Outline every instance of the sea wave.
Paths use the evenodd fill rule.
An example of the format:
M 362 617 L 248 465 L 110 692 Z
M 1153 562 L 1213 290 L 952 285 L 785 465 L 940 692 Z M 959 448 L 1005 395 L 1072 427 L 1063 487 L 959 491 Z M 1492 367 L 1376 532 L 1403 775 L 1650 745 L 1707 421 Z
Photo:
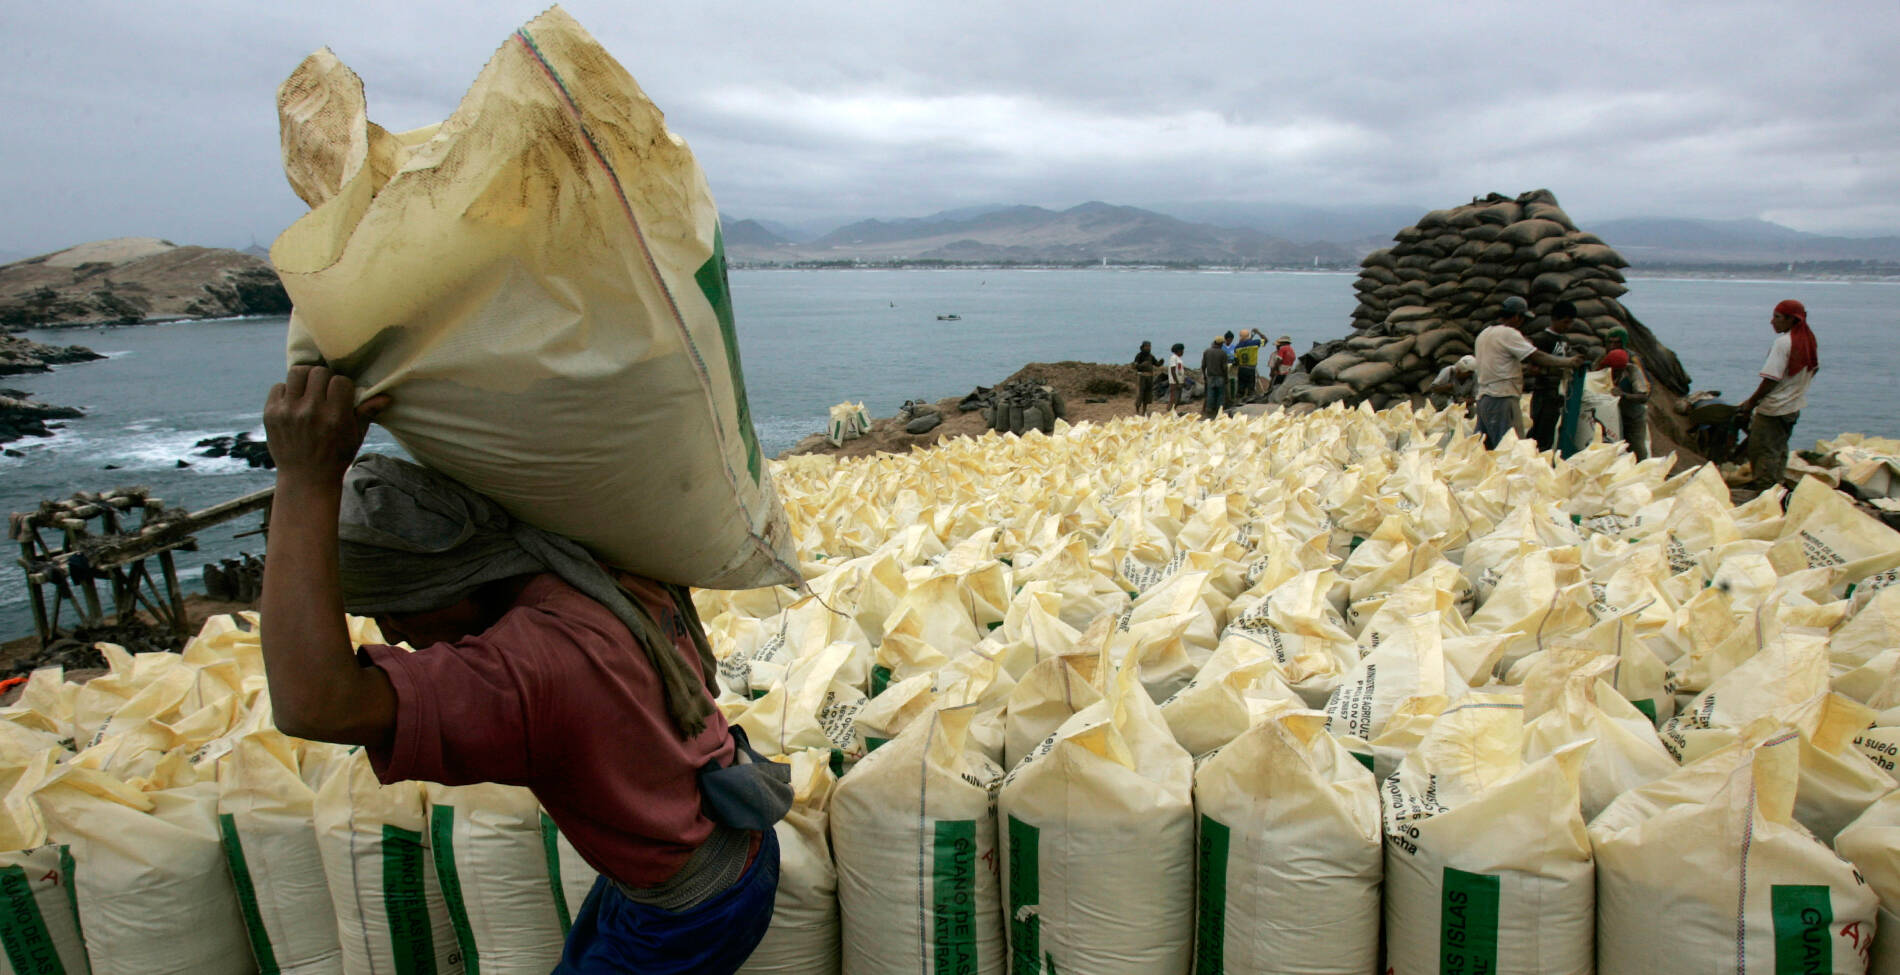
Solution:
M 201 457 L 198 443 L 203 440 L 234 435 L 230 426 L 219 429 L 180 429 L 167 426 L 158 418 L 130 422 L 120 429 L 101 434 L 70 426 L 48 438 L 17 442 L 11 445 L 25 456 L 12 462 L 23 463 L 37 456 L 68 462 L 82 458 L 87 465 L 110 466 L 127 471 L 175 469 L 181 460 L 186 461 L 194 472 L 206 475 L 234 474 L 253 470 L 247 462 L 233 457 Z M 263 439 L 261 426 L 248 431 L 254 439 Z

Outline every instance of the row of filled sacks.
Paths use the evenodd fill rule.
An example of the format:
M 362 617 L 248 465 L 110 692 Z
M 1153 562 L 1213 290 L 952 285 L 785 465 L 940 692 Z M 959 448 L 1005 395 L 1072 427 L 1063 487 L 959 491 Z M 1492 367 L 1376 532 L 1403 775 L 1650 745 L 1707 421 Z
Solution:
M 414 782 L 380 786 L 362 751 L 288 738 L 272 728 L 258 653 L 255 618 L 215 617 L 182 654 L 138 654 L 104 646 L 112 670 L 84 686 L 63 681 L 55 668 L 34 673 L 18 704 L 0 712 L 0 851 L 8 952 L 0 971 L 212 972 L 547 971 L 558 958 L 566 928 L 595 876 L 524 789 L 487 785 L 454 788 Z M 123 697 L 76 754 L 66 744 L 91 728 L 87 701 L 108 694 Z M 256 664 L 261 680 L 242 690 L 224 678 Z M 350 621 L 358 643 L 381 639 L 368 620 Z
M 1587 737 L 1540 751 L 1540 727 L 1515 695 L 1480 695 L 1444 712 L 1383 784 L 1318 712 L 1292 707 L 1264 717 L 1196 763 L 1180 745 L 1130 669 L 1120 671 L 1100 699 L 1076 712 L 1006 776 L 975 741 L 980 705 L 930 709 L 838 779 L 822 750 L 791 755 L 800 805 L 780 831 L 786 854 L 775 920 L 747 972 L 1207 972 L 1688 971 L 1726 962 L 1745 972 L 1865 972 L 1875 952 L 1894 965 L 1893 938 L 1878 942 L 1880 898 L 1900 905 L 1900 861 L 1891 842 L 1900 826 L 1900 797 L 1888 792 L 1839 835 L 1837 856 L 1793 815 L 1805 751 L 1799 731 L 1762 726 L 1677 768 L 1670 760 L 1587 823 L 1581 807 L 1586 764 L 1603 740 Z
M 1273 663 L 1274 685 L 1314 707 L 1335 707 L 1355 734 L 1373 740 L 1406 698 L 1456 695 L 1499 674 L 1509 681 L 1550 647 L 1585 647 L 1620 658 L 1618 689 L 1656 722 L 1668 720 L 1678 706 L 1787 631 L 1835 629 L 1827 665 L 1844 690 L 1878 709 L 1894 707 L 1899 656 L 1889 642 L 1900 620 L 1900 591 L 1878 593 L 1850 618 L 1851 601 L 1830 598 L 1839 581 L 1827 566 L 1777 576 L 1760 540 L 1672 575 L 1662 543 L 1618 544 L 1607 550 L 1618 558 L 1585 567 L 1574 550 L 1527 549 L 1503 565 L 1482 608 L 1466 618 L 1461 569 L 1439 556 L 1398 555 L 1377 534 L 1352 554 L 1375 553 L 1371 568 L 1346 585 L 1333 569 L 1307 569 L 1281 579 L 1268 568 L 1235 600 L 1226 595 L 1247 581 L 1237 562 L 1201 569 L 1192 555 L 1160 583 L 1130 601 L 1097 565 L 1085 585 L 1056 588 L 1030 578 L 1006 602 L 1009 569 L 997 561 L 964 576 L 924 574 L 913 587 L 888 559 L 858 582 L 889 578 L 880 608 L 839 588 L 737 629 L 714 630 L 727 714 L 767 749 L 838 747 L 848 759 L 863 752 L 850 715 L 896 683 L 940 671 L 979 680 L 976 694 L 1000 702 L 1039 661 L 1098 647 L 1118 658 L 1134 653 L 1154 699 L 1164 700 L 1196 681 L 1207 685 Z M 866 629 L 887 624 L 875 645 Z M 1093 564 L 1079 556 L 1065 561 L 1084 568 Z M 859 584 L 859 597 L 878 588 Z

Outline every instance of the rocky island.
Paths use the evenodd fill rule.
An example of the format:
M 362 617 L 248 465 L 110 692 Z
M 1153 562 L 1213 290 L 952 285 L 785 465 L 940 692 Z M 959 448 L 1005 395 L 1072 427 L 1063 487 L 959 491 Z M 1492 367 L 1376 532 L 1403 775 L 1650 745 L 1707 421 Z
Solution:
M 0 266 L 0 331 L 81 325 L 127 324 L 246 315 L 288 314 L 291 303 L 272 267 L 260 257 L 235 250 L 178 245 L 155 238 L 128 237 L 92 242 Z

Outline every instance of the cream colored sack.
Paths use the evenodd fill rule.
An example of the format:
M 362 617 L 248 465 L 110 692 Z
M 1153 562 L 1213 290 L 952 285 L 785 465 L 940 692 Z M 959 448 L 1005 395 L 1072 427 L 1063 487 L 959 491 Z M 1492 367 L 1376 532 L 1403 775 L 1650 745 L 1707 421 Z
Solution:
M 1900 792 L 1894 792 L 1875 803 L 1856 821 L 1840 833 L 1835 845 L 1840 855 L 1851 861 L 1877 895 L 1881 904 L 1877 929 L 1873 934 L 1872 962 L 1868 970 L 1869 975 L 1900 975 Z
M 1587 823 L 1622 793 L 1673 773 L 1678 765 L 1659 738 L 1650 719 L 1608 684 L 1619 665 L 1618 657 L 1560 649 L 1553 652 L 1552 673 L 1525 685 L 1526 713 L 1532 716 L 1525 726 L 1524 760 L 1535 761 L 1584 739 L 1596 742 L 1585 754 L 1579 777 L 1582 816 Z
M 1599 975 L 1642 975 L 1716 970 L 1744 975 L 1780 975 L 1785 972 L 1865 973 L 1878 901 L 1854 869 L 1793 822 L 1792 811 L 1799 763 L 1796 735 L 1786 732 L 1755 747 L 1735 745 L 1709 754 L 1665 778 L 1619 797 L 1589 826 L 1597 859 Z
M 32 797 L 65 752 L 54 745 L 34 757 L 8 756 L 22 762 L 0 770 L 0 777 L 10 778 L 0 819 L 0 851 L 0 884 L 0 964 L 0 975 L 83 975 L 87 970 L 86 949 L 79 927 L 77 904 L 71 880 L 72 862 L 69 847 L 48 842 L 42 815 Z
M 315 794 L 300 777 L 296 742 L 268 727 L 240 738 L 217 763 L 219 827 L 224 848 L 260 970 L 288 975 L 318 975 L 343 971 L 338 929 L 313 821 Z
M 1377 969 L 1382 853 L 1378 789 L 1369 771 L 1325 730 L 1326 716 L 1311 711 L 1278 714 L 1259 723 L 1203 761 L 1195 773 L 1195 800 L 1199 815 L 1199 856 L 1195 966 L 1197 972 L 1273 972 L 1288 975 L 1363 975 Z
M 467 969 L 487 975 L 537 975 L 552 970 L 561 958 L 565 935 L 548 868 L 539 805 L 530 791 L 522 787 L 487 783 L 454 787 L 428 784 L 426 797 L 430 805 L 429 852 Z
M 1474 694 L 1468 703 L 1445 712 L 1384 785 L 1386 962 L 1390 975 L 1450 972 L 1537 972 L 1546 975 L 1588 975 L 1593 969 L 1593 871 L 1590 846 L 1579 810 L 1579 771 L 1589 742 L 1571 744 L 1536 762 L 1523 762 L 1523 707 Z
M 466 968 L 427 846 L 429 824 L 425 784 L 411 780 L 384 786 L 378 782 L 363 750 L 357 749 L 331 771 L 317 793 L 314 821 L 338 926 L 345 975 L 379 975 L 394 971 L 434 971 L 439 975 L 460 975 Z
M 1804 478 L 1790 497 L 1782 533 L 1768 554 L 1775 568 L 1784 574 L 1811 568 L 1826 568 L 1832 574 L 1834 594 L 1845 597 L 1849 587 L 1869 576 L 1900 566 L 1900 533 L 1855 507 L 1844 495 L 1811 478 Z
M 810 748 L 789 756 L 794 802 L 791 811 L 774 826 L 780 849 L 779 879 L 771 922 L 760 943 L 739 970 L 742 975 L 836 975 L 840 970 L 840 926 L 837 870 L 834 864 L 829 837 L 829 802 L 837 780 L 829 767 L 829 752 Z
M 1194 848 L 1192 761 L 1173 737 L 1131 666 L 1123 666 L 1104 699 L 1076 714 L 1004 779 L 998 805 L 1011 974 L 1071 972 L 1095 975 L 1186 975 L 1192 956 Z
M 540 819 L 544 855 L 548 866 L 550 891 L 559 895 L 555 902 L 563 935 L 571 929 L 573 919 L 578 916 L 586 898 L 601 875 L 579 853 L 543 809 Z
M 997 860 L 997 837 L 991 790 L 1002 773 L 968 741 L 968 728 L 978 709 L 968 706 L 931 712 L 861 762 L 840 781 L 831 799 L 831 834 L 836 865 L 844 968 L 856 975 L 936 974 L 1000 971 L 1006 962 L 997 876 L 989 867 Z
M 799 581 L 788 528 L 771 485 L 747 404 L 717 211 L 699 166 L 631 76 L 558 6 L 521 28 L 498 49 L 447 122 L 395 135 L 368 121 L 362 82 L 326 49 L 308 57 L 278 91 L 285 175 L 312 209 L 276 239 L 271 258 L 294 304 L 288 356 L 292 364 L 325 362 L 357 381 L 362 397 L 392 392 L 396 404 L 378 418 L 416 459 L 489 496 L 519 518 L 582 543 L 610 563 L 655 579 L 710 588 L 743 588 Z
M 248 975 L 257 971 L 219 836 L 216 784 L 205 781 L 186 787 L 143 792 L 96 770 L 69 766 L 41 787 L 37 794 L 50 834 L 70 848 L 72 861 L 66 872 L 77 902 L 77 911 L 92 975 Z

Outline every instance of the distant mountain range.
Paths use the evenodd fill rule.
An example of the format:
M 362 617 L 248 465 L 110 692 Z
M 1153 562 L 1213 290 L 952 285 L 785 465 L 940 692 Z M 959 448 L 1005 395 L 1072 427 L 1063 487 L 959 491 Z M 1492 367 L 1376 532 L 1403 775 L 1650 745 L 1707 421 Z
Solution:
M 1094 202 L 1059 211 L 1024 205 L 972 207 L 915 218 L 858 221 L 827 232 L 758 220 L 725 218 L 727 252 L 736 262 L 781 264 L 878 263 L 1208 264 L 1263 267 L 1352 266 L 1367 251 L 1390 244 L 1394 232 L 1415 222 L 1427 209 L 1397 204 L 1330 208 L 1290 204 L 1174 203 L 1141 208 Z M 1591 222 L 1583 227 L 1619 250 L 1637 271 L 1692 267 L 1810 265 L 1816 270 L 1860 270 L 1900 273 L 1900 236 L 1855 238 L 1810 234 L 1765 221 L 1639 217 Z
M 932 215 L 922 219 L 859 221 L 804 242 L 791 240 L 757 221 L 739 220 L 725 223 L 727 253 L 736 261 L 781 264 L 859 262 L 1078 264 L 1084 263 L 1273 266 L 1351 265 L 1358 258 L 1352 249 L 1333 242 L 1298 243 L 1250 229 L 1189 222 L 1149 210 L 1092 202 L 1058 212 L 1030 205 Z

